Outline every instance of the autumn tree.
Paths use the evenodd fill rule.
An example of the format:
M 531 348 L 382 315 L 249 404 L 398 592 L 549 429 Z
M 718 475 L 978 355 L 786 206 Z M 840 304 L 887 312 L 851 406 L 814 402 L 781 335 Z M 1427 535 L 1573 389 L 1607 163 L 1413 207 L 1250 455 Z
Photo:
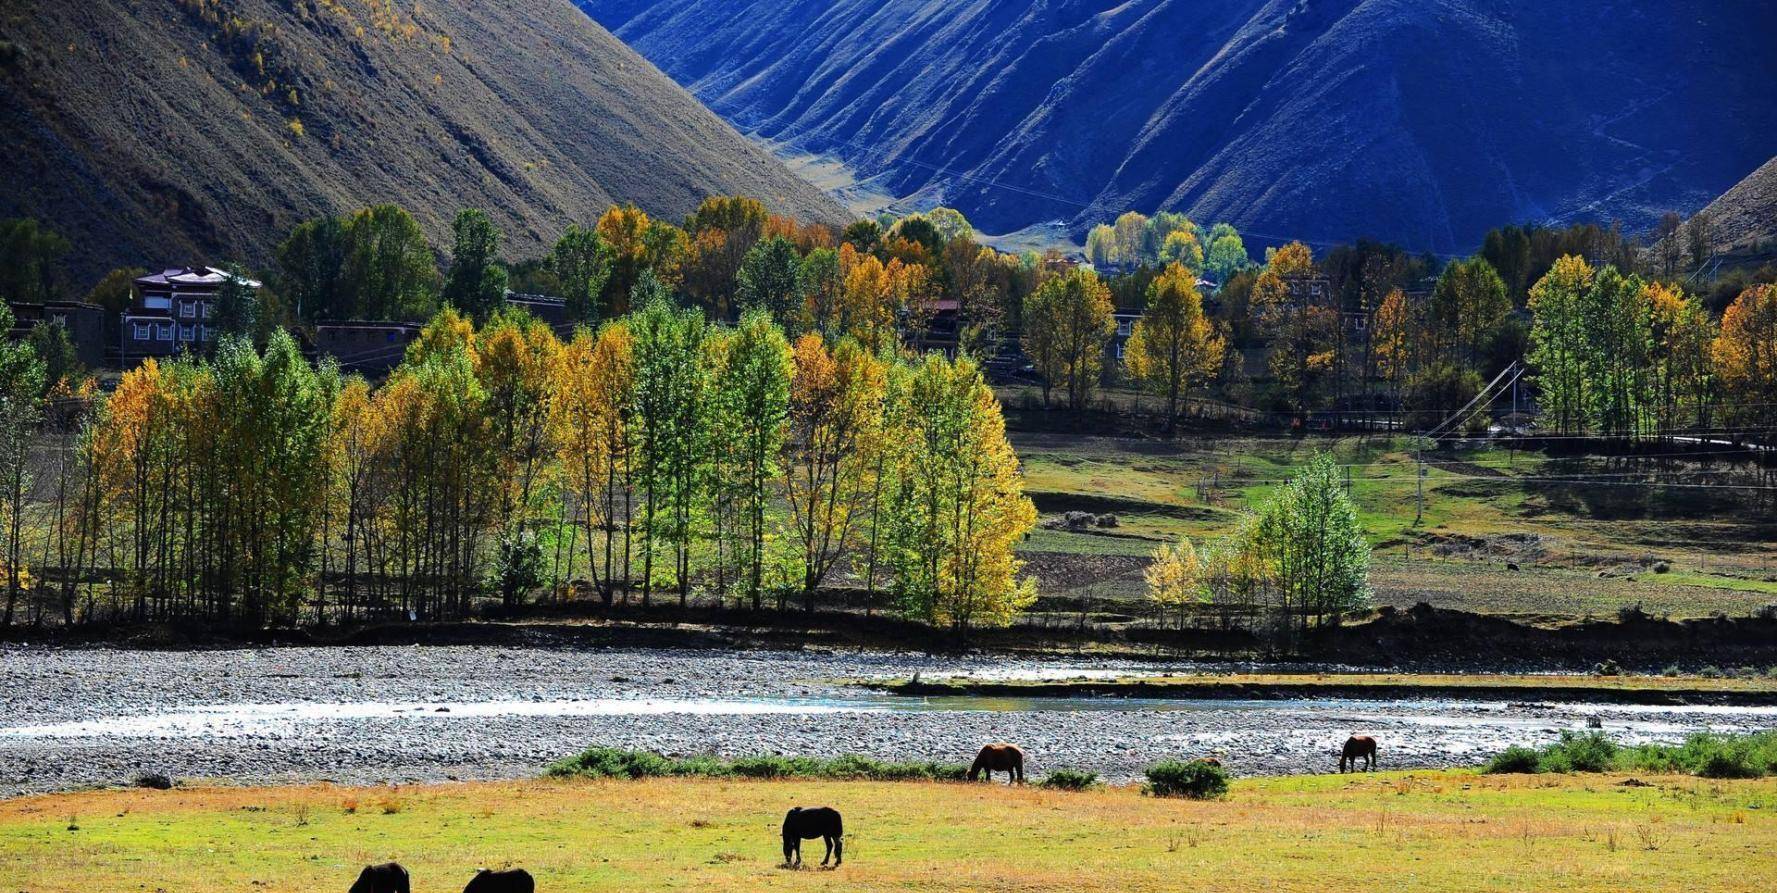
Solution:
M 1768 429 L 1777 425 L 1777 411 L 1771 404 L 1777 389 L 1777 286 L 1759 285 L 1746 290 L 1724 311 L 1719 334 L 1713 345 L 1714 360 L 1723 396 L 1728 399 L 1729 414 L 1739 423 Z
M 887 453 L 883 423 L 887 393 L 885 364 L 850 338 L 842 339 L 830 350 L 821 335 L 810 332 L 797 340 L 793 349 L 787 437 L 784 446 L 784 495 L 789 511 L 787 526 L 805 610 L 813 611 L 815 595 L 856 538 L 870 509 L 869 503 L 881 482 L 882 462 Z
M 1176 612 L 1178 625 L 1181 629 L 1185 627 L 1191 608 L 1203 602 L 1206 590 L 1206 568 L 1203 558 L 1188 538 L 1182 538 L 1176 543 L 1163 543 L 1156 548 L 1144 573 L 1149 598 L 1163 612 Z
M 633 204 L 611 207 L 598 221 L 596 232 L 611 256 L 611 274 L 606 283 L 602 304 L 606 315 L 619 316 L 630 312 L 632 293 L 645 275 L 651 274 L 660 283 L 670 289 L 680 280 L 682 264 L 689 250 L 689 239 L 685 232 L 669 224 L 653 220 Z
M 606 607 L 612 604 L 617 587 L 627 585 L 629 548 L 628 525 L 630 503 L 627 420 L 634 407 L 634 342 L 625 321 L 607 322 L 595 335 L 582 330 L 557 356 L 551 424 L 559 462 L 568 488 L 578 500 L 590 575 Z
M 1148 288 L 1146 313 L 1135 324 L 1126 347 L 1125 360 L 1132 378 L 1155 393 L 1167 397 L 1167 433 L 1175 431 L 1180 397 L 1193 386 L 1212 377 L 1221 366 L 1225 344 L 1204 314 L 1194 275 L 1183 266 L 1173 265 L 1153 281 Z
M 1101 378 L 1105 344 L 1116 329 L 1109 290 L 1091 270 L 1075 270 L 1048 280 L 1026 301 L 1022 346 L 1043 379 L 1044 400 L 1047 405 L 1052 387 L 1060 386 L 1067 395 L 1069 408 L 1083 409 Z
M 902 399 L 918 410 L 900 414 L 894 435 L 900 442 L 895 480 L 887 508 L 895 588 L 905 612 L 923 621 L 946 626 L 964 638 L 974 627 L 1006 625 L 1035 600 L 1034 581 L 1021 577 L 1022 563 L 1015 554 L 1016 545 L 1036 522 L 1035 508 L 1024 494 L 1015 453 L 1007 441 L 999 405 L 973 362 L 965 358 L 953 363 L 934 353 L 911 369 Z
M 1393 402 L 1398 404 L 1411 371 L 1415 339 L 1419 329 L 1407 295 L 1399 287 L 1389 291 L 1373 315 L 1370 327 L 1377 374 L 1386 387 Z

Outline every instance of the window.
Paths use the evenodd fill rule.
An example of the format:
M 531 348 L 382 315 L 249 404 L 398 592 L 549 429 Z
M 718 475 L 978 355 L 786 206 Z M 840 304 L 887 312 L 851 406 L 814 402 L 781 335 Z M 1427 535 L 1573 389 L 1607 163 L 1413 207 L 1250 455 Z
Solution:
M 150 309 L 166 310 L 170 309 L 171 303 L 170 297 L 166 295 L 144 295 L 143 302 L 145 308 Z
M 1132 320 L 1128 318 L 1120 318 L 1117 323 L 1117 335 L 1126 336 L 1130 335 L 1132 326 Z
M 181 301 L 179 309 L 179 314 L 182 319 L 191 319 L 196 317 L 197 311 L 197 303 L 190 301 Z
M 189 324 L 182 324 L 179 328 L 179 340 L 184 341 L 190 341 L 195 339 L 196 333 L 194 327 Z
M 173 340 L 173 324 L 169 323 L 156 324 L 156 339 L 160 341 L 169 341 Z
M 1121 360 L 1125 359 L 1126 343 L 1118 343 L 1116 346 L 1116 359 Z
M 215 332 L 206 325 L 198 327 L 199 335 L 200 340 L 207 341 L 215 340 Z
M 208 319 L 211 314 L 211 303 L 205 300 L 198 305 L 199 311 L 201 318 Z
M 132 324 L 132 340 L 139 341 L 148 341 L 153 338 L 152 325 L 138 322 Z

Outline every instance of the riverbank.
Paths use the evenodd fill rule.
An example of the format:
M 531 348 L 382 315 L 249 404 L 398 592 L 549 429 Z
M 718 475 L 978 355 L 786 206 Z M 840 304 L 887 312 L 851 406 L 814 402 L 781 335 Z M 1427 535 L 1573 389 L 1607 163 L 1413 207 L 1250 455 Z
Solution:
M 1777 839 L 1777 780 L 1718 782 L 1676 777 L 1601 775 L 1491 777 L 1465 772 L 1391 773 L 1238 780 L 1225 800 L 1200 802 L 1147 798 L 1128 788 L 1072 793 L 968 784 L 663 779 L 633 782 L 534 781 L 401 787 L 296 787 L 101 791 L 0 800 L 0 885 L 36 893 L 131 889 L 214 889 L 293 893 L 346 888 L 365 863 L 394 859 L 408 867 L 419 890 L 458 889 L 480 865 L 522 865 L 549 891 L 692 889 L 718 891 L 826 889 L 839 882 L 849 890 L 1160 891 L 1188 887 L 1213 893 L 1334 890 L 1469 891 L 1483 889 L 1590 891 L 1750 891 L 1764 883 Z M 845 814 L 846 862 L 837 872 L 782 870 L 777 827 L 790 805 L 836 806 Z M 819 862 L 819 841 L 803 852 Z
M 912 697 L 1088 697 L 1253 700 L 1318 699 L 1365 700 L 1436 699 L 1477 701 L 1526 700 L 1563 703 L 1596 703 L 1653 706 L 1717 705 L 1726 706 L 1777 706 L 1777 674 L 1756 670 L 1730 678 L 1652 675 L 1480 674 L 1387 674 L 1377 673 L 1136 675 L 1109 679 L 984 679 L 956 677 L 938 679 L 854 680 L 852 684 L 888 693 Z
M 911 621 L 854 610 L 801 611 L 659 604 L 649 608 L 572 603 L 518 608 L 472 621 L 382 621 L 286 629 L 144 624 L 0 628 L 0 644 L 157 650 L 396 645 L 683 649 L 869 650 L 947 655 L 988 655 L 1032 659 L 1094 659 L 1156 662 L 1281 660 L 1249 631 L 1208 627 L 1160 628 L 1131 622 L 1131 618 L 1082 620 L 1054 613 L 1036 614 L 1009 628 L 972 631 L 967 638 Z M 1406 610 L 1383 607 L 1368 615 L 1308 631 L 1287 661 L 1431 672 L 1584 672 L 1603 662 L 1645 674 L 1676 665 L 1692 673 L 1707 667 L 1777 667 L 1777 616 L 1672 620 L 1630 612 L 1615 620 L 1550 616 L 1533 619 L 1441 609 L 1422 604 Z
M 885 761 L 968 762 L 983 742 L 1006 739 L 1027 749 L 1032 775 L 1059 767 L 1083 767 L 1116 782 L 1135 778 L 1154 760 L 1215 755 L 1239 776 L 1321 773 L 1335 770 L 1339 746 L 1353 731 L 1378 737 L 1385 768 L 1473 767 L 1508 746 L 1540 746 L 1595 723 L 1622 742 L 1676 742 L 1697 731 L 1750 732 L 1777 726 L 1777 707 L 1551 702 L 1520 694 L 1497 700 L 1380 697 L 1267 699 L 990 695 L 912 697 L 871 691 L 840 680 L 999 679 L 1007 682 L 1206 674 L 1226 665 L 862 651 L 375 645 L 180 651 L 0 647 L 0 796 L 129 783 L 140 773 L 160 773 L 183 781 L 393 783 L 531 778 L 552 762 L 595 745 L 660 752 L 671 756 L 860 755 Z

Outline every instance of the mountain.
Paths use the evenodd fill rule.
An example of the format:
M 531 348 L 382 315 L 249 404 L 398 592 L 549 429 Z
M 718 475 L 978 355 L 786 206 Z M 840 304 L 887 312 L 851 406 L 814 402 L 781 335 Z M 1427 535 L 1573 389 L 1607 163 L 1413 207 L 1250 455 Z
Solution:
M 450 219 L 462 206 L 484 207 L 504 227 L 511 256 L 536 255 L 570 222 L 591 223 L 611 202 L 628 201 L 677 220 L 708 194 L 746 193 L 805 219 L 841 219 L 843 210 L 740 134 L 565 0 L 84 0 L 7 0 L 0 16 L 0 217 L 35 216 L 73 241 L 75 273 L 92 278 L 115 265 L 165 266 L 239 259 L 263 264 L 282 235 L 304 218 L 390 201 L 412 210 L 435 243 L 446 246 Z
M 1074 236 L 1128 208 L 1185 210 L 1200 220 L 1229 220 L 1268 239 L 1291 237 L 1323 242 L 1371 234 L 1425 250 L 1466 251 L 1499 223 L 1621 219 L 1629 227 L 1650 226 L 1664 210 L 1694 211 L 1777 149 L 1777 55 L 1769 52 L 1777 8 L 1770 0 L 1594 0 L 1582 4 L 1534 0 L 821 0 L 578 0 L 582 7 L 741 129 L 810 153 L 834 155 L 891 195 L 955 205 L 987 232 L 1002 233 L 1060 219 Z
M 1709 216 L 1711 239 L 1716 249 L 1723 252 L 1769 252 L 1777 247 L 1777 157 L 1774 157 L 1707 206 L 1704 210 Z

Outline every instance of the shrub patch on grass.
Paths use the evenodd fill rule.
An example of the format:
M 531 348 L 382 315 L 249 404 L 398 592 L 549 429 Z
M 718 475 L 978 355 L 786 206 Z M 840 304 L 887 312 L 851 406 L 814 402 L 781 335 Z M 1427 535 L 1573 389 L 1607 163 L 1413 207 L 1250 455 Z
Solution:
M 1193 799 L 1214 799 L 1224 796 L 1228 789 L 1228 775 L 1222 767 L 1199 760 L 1188 761 L 1168 760 L 1150 766 L 1146 771 L 1148 781 L 1143 791 L 1155 797 L 1183 797 Z
M 762 755 L 729 760 L 707 755 L 671 759 L 656 753 L 597 746 L 548 766 L 545 774 L 555 777 L 638 779 L 648 777 L 735 777 L 768 779 L 791 778 L 816 778 L 838 780 L 901 781 L 955 781 L 967 778 L 967 765 L 930 762 L 890 762 L 857 755 L 845 755 L 829 759 Z
M 1655 745 L 1619 746 L 1601 733 L 1579 734 L 1564 732 L 1560 742 L 1538 750 L 1514 745 L 1494 757 L 1483 770 L 1488 773 L 1550 773 L 1628 771 L 1688 774 L 1706 778 L 1745 779 L 1777 775 L 1777 732 L 1763 732 L 1747 735 L 1695 734 L 1680 745 Z

